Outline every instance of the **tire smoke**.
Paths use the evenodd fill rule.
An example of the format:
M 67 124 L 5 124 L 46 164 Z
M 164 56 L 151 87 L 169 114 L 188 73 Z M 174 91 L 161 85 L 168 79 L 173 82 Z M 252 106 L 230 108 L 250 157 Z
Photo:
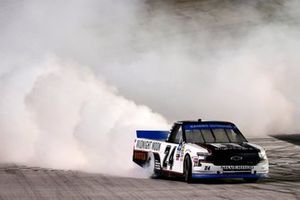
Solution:
M 10 86 L 10 90 L 3 93 L 6 98 L 1 105 L 1 131 L 2 141 L 0 158 L 2 162 L 18 162 L 33 165 L 64 169 L 76 169 L 120 175 L 127 175 L 134 166 L 131 160 L 133 143 L 136 129 L 168 128 L 166 120 L 158 114 L 152 112 L 148 107 L 136 104 L 132 101 L 126 99 L 118 94 L 116 88 L 108 86 L 102 81 L 98 79 L 87 69 L 72 63 L 62 63 L 53 58 L 44 63 L 40 63 L 38 69 L 27 69 L 9 76 L 10 81 L 4 83 Z M 17 86 L 11 85 L 9 85 L 18 82 Z

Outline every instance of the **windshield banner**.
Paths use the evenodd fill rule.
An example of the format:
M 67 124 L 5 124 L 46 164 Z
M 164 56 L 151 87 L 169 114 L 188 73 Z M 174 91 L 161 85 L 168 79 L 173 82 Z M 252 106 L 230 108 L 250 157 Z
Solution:
M 203 129 L 233 129 L 232 125 L 216 124 L 189 124 L 184 126 L 185 130 Z

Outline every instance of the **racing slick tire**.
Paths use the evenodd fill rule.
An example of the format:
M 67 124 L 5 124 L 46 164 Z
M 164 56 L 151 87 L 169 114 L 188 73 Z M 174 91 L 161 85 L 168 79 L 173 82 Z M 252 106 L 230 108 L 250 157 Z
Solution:
M 153 178 L 159 178 L 160 176 L 161 175 L 159 170 L 155 169 L 156 160 L 154 154 L 152 153 L 149 154 L 148 163 L 148 169 L 150 173 L 150 177 Z
M 191 170 L 192 165 L 191 161 L 190 156 L 186 155 L 184 161 L 184 178 L 185 182 L 190 183 L 192 183 L 192 168 Z

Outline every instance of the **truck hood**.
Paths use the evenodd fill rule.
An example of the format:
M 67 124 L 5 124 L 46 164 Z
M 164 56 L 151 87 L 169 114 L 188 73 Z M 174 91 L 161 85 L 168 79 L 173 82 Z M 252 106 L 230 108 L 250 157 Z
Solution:
M 237 144 L 235 143 L 210 143 L 208 144 L 196 144 L 199 146 L 206 149 L 210 152 L 210 155 L 206 157 L 206 161 L 212 162 L 213 164 L 218 165 L 255 165 L 260 161 L 259 154 L 258 154 L 260 150 L 257 148 L 253 146 L 248 143 Z

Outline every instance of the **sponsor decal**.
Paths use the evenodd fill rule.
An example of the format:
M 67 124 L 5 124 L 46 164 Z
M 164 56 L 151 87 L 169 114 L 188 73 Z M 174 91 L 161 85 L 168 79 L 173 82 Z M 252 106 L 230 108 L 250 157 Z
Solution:
M 161 143 L 157 142 L 153 142 L 152 145 L 152 150 L 157 151 L 161 150 L 160 149 Z
M 240 170 L 250 170 L 254 168 L 254 166 L 222 166 L 222 168 L 224 171 L 228 171 L 231 170 L 229 171 Z
M 241 156 L 233 156 L 229 159 L 235 161 L 239 161 L 243 160 L 243 157 Z
M 136 148 L 140 149 L 151 150 L 155 151 L 159 151 L 161 147 L 161 143 L 160 142 L 156 142 L 144 140 L 137 140 L 136 144 Z
M 196 157 L 192 157 L 192 159 L 194 166 L 198 166 L 199 162 L 199 159 L 197 155 Z
M 223 144 L 219 143 L 213 143 L 209 145 L 215 147 L 215 150 L 218 150 L 216 151 L 221 150 L 219 151 L 226 150 L 253 150 L 253 148 L 245 145 L 242 146 L 238 144 L 232 143 Z
M 181 151 L 182 147 L 182 144 L 179 144 L 177 148 L 177 151 Z
M 180 144 L 177 149 L 176 156 L 176 160 L 184 161 L 183 160 L 184 153 L 185 147 L 185 145 L 181 144 Z M 177 160 L 177 156 L 178 154 L 178 158 Z
M 235 128 L 231 125 L 215 124 L 192 124 L 190 125 L 185 125 L 184 127 L 186 130 L 201 129 L 218 128 L 225 129 L 231 129 Z
M 180 156 L 181 155 L 177 153 L 176 156 L 176 160 L 179 160 Z

